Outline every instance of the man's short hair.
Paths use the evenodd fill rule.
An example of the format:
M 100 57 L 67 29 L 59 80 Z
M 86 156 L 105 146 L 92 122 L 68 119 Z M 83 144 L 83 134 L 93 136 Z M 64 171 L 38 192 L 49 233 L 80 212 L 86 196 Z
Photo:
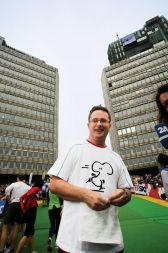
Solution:
M 17 179 L 18 177 L 20 181 L 23 181 L 25 179 L 25 175 L 21 174 L 19 174 L 18 176 L 17 174 Z
M 94 111 L 101 110 L 107 113 L 109 118 L 110 123 L 111 121 L 111 116 L 109 110 L 105 107 L 102 106 L 102 105 L 99 105 L 92 107 L 89 113 L 88 118 L 88 122 L 90 119 L 91 115 Z
M 42 187 L 44 183 L 45 182 L 41 179 L 39 179 L 35 181 L 33 185 L 35 187 L 37 187 L 42 188 Z
M 168 156 L 165 154 L 161 153 L 159 154 L 157 159 L 158 163 L 162 164 L 164 166 L 168 166 Z

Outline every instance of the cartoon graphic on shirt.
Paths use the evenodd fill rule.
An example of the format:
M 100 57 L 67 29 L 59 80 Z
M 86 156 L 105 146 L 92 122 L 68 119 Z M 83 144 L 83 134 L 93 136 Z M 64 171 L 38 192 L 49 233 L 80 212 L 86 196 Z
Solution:
M 105 188 L 105 184 L 106 182 L 105 178 L 107 178 L 107 175 L 111 175 L 113 174 L 113 170 L 112 166 L 108 163 L 107 162 L 101 163 L 97 161 L 95 161 L 92 165 L 91 167 L 92 171 L 91 175 L 87 181 L 85 182 L 87 183 L 91 183 L 93 187 L 92 191 L 104 192 Z

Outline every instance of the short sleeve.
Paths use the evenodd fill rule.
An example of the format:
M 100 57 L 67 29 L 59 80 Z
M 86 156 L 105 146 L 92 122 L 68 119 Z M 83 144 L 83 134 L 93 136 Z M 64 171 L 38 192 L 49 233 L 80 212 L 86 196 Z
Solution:
M 50 169 L 47 174 L 51 176 L 56 176 L 62 178 L 62 179 L 67 181 L 69 178 L 71 174 L 72 168 L 73 170 L 73 165 L 75 160 L 76 152 L 76 147 L 74 146 L 70 148 L 66 155 L 63 155 L 57 159 L 53 165 Z
M 8 197 L 13 189 L 14 185 L 14 184 L 13 182 L 12 184 L 8 186 L 5 190 L 5 193 Z
M 132 188 L 133 186 L 131 178 L 125 165 L 122 159 L 121 158 L 120 156 L 119 158 L 120 174 L 118 184 L 118 188 Z

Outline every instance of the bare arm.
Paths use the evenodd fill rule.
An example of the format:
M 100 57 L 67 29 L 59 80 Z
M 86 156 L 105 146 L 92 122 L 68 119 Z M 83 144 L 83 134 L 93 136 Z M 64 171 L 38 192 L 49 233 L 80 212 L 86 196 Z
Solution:
M 122 206 L 128 203 L 131 199 L 131 190 L 127 188 L 123 188 L 125 189 L 117 189 L 114 191 L 113 192 L 109 198 L 109 201 L 111 205 L 120 206 Z
M 53 176 L 50 181 L 50 188 L 51 192 L 55 193 L 60 197 L 66 200 L 73 201 L 81 202 L 85 202 L 91 209 L 98 211 L 103 210 L 109 207 L 109 200 L 101 195 L 100 193 L 92 191 L 88 189 L 82 188 L 84 187 L 79 187 L 71 184 L 57 177 Z
M 13 189 L 13 183 L 8 186 L 7 187 L 5 190 L 5 192 L 6 196 L 10 196 L 10 194 Z

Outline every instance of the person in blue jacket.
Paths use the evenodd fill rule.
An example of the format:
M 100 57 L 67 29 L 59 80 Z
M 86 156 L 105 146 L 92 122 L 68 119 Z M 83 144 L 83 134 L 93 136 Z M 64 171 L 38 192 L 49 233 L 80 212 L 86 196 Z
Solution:
M 168 149 L 168 83 L 161 86 L 157 89 L 156 100 L 156 104 L 158 108 L 158 112 L 157 119 L 158 122 L 155 126 L 155 130 L 159 138 L 159 141 L 164 148 L 167 149 Z

